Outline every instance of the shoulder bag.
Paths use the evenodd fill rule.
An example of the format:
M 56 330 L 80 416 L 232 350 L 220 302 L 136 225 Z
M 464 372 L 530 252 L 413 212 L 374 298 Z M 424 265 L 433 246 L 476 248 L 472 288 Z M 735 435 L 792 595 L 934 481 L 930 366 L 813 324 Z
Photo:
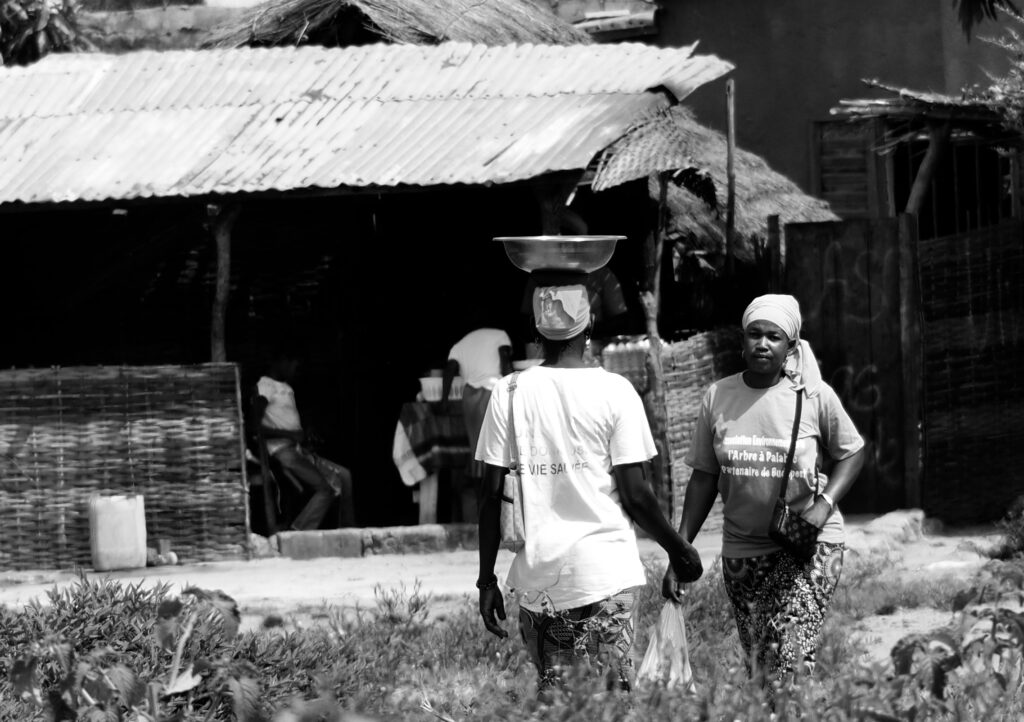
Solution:
M 513 409 L 514 394 L 517 384 L 519 372 L 515 372 L 509 382 L 508 438 L 511 448 L 509 473 L 505 475 L 501 497 L 500 520 L 501 545 L 512 551 L 517 552 L 525 545 L 525 527 L 522 500 L 522 488 L 520 468 L 520 460 L 515 429 Z
M 820 529 L 809 522 L 799 513 L 793 510 L 786 502 L 786 493 L 791 472 L 801 417 L 803 390 L 799 387 L 796 391 L 797 396 L 795 417 L 789 449 L 785 464 L 781 488 L 775 504 L 769 527 L 769 537 L 793 556 L 802 561 L 810 560 L 814 555 Z

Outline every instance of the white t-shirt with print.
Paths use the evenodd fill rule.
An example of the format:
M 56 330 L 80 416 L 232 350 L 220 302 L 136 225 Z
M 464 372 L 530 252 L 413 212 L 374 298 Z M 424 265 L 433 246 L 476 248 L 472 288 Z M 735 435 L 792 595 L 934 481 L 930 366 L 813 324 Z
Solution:
M 657 454 L 641 400 L 628 380 L 599 368 L 566 369 L 537 366 L 519 374 L 513 401 L 514 421 L 521 462 L 526 545 L 517 554 L 506 581 L 520 595 L 520 604 L 531 611 L 570 609 L 595 602 L 625 589 L 646 583 L 633 525 L 619 503 L 612 466 L 647 461 Z M 509 468 L 511 450 L 508 440 L 509 376 L 495 385 L 480 436 L 475 458 L 495 466 Z
M 477 388 L 491 390 L 501 377 L 499 348 L 503 346 L 511 346 L 511 340 L 506 332 L 500 329 L 482 328 L 469 333 L 453 346 L 449 353 L 449 360 L 457 360 L 460 366 L 460 374 L 467 385 Z
M 718 475 L 718 487 L 724 502 L 723 557 L 745 558 L 773 553 L 781 549 L 768 535 L 768 527 L 779 491 L 791 438 L 796 408 L 796 394 L 793 382 L 786 378 L 766 390 L 748 387 L 741 373 L 719 380 L 710 387 L 703 398 L 693 438 L 685 460 L 692 468 Z M 786 497 L 789 505 L 803 511 L 814 502 L 814 493 L 824 491 L 828 480 L 821 470 L 825 452 L 836 461 L 849 457 L 864 447 L 864 442 L 833 389 L 823 382 L 813 398 L 804 395 L 797 443 Z M 842 514 L 837 509 L 825 523 L 818 541 L 836 543 L 845 541 Z
M 257 393 L 266 399 L 268 403 L 261 423 L 268 428 L 292 431 L 302 431 L 301 423 L 294 396 L 294 391 L 290 385 L 266 376 L 262 376 L 257 383 Z M 268 453 L 272 455 L 284 447 L 291 445 L 291 442 L 285 439 L 267 439 L 266 444 Z

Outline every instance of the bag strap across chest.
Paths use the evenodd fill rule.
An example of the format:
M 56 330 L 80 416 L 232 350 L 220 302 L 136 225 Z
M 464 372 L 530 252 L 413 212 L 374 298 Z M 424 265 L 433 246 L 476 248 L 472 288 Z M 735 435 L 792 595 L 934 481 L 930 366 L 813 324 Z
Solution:
M 514 393 L 516 389 L 519 375 L 522 372 L 514 372 L 510 379 L 508 387 L 509 391 L 508 414 L 508 428 L 507 430 L 511 453 L 510 471 L 516 472 L 519 468 L 520 462 L 515 430 L 513 406 Z
M 788 486 L 800 425 L 802 410 L 803 388 L 799 386 L 796 390 L 796 408 L 790 443 L 784 468 L 783 478 L 780 490 L 779 498 L 785 502 L 786 493 Z

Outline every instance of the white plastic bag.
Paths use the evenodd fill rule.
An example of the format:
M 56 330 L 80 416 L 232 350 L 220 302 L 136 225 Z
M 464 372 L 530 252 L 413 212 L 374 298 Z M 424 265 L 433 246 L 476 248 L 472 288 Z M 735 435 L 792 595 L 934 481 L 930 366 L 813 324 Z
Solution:
M 670 686 L 683 686 L 689 691 L 695 691 L 692 670 L 690 665 L 686 635 L 683 606 L 667 600 L 662 609 L 656 624 L 652 625 L 650 640 L 638 674 L 640 680 L 663 682 Z

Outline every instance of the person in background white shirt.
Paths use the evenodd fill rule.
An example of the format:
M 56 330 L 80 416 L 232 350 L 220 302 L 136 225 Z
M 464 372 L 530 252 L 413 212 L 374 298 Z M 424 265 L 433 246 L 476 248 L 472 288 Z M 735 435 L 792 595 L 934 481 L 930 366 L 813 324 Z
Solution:
M 461 403 L 469 443 L 470 459 L 465 470 L 450 469 L 448 477 L 452 494 L 452 521 L 472 522 L 477 520 L 477 499 L 480 480 L 483 475 L 483 464 L 473 458 L 492 390 L 500 378 L 512 372 L 512 353 L 511 340 L 505 331 L 497 328 L 483 327 L 469 332 L 450 349 L 443 375 L 442 400 L 438 407 L 442 412 L 446 411 L 454 377 L 461 376 L 464 381 Z
M 462 406 L 470 444 L 471 453 L 475 453 L 480 431 L 489 402 L 492 390 L 501 378 L 512 372 L 512 343 L 506 331 L 495 328 L 479 328 L 468 333 L 450 349 L 443 377 L 442 400 L 447 402 L 454 376 L 462 376 L 464 383 L 462 398 Z M 483 470 L 481 465 L 472 463 L 468 472 L 471 477 L 480 479 Z
M 592 319 L 588 292 L 582 281 L 564 277 L 561 284 L 538 282 L 533 301 L 537 329 L 543 337 L 545 362 L 495 385 L 475 456 L 486 464 L 479 520 L 479 610 L 487 631 L 506 638 L 504 601 L 494 569 L 499 544 L 502 480 L 512 463 L 509 433 L 510 390 L 521 477 L 525 543 L 514 559 L 506 583 L 519 598 L 521 634 L 539 676 L 539 695 L 543 700 L 561 685 L 566 666 L 591 662 L 605 674 L 609 688 L 631 689 L 633 675 L 630 651 L 633 640 L 634 588 L 646 583 L 633 525 L 637 524 L 666 550 L 677 579 L 694 580 L 702 574 L 698 553 L 673 528 L 663 515 L 643 468 L 656 452 L 642 402 L 629 380 L 600 368 L 586 366 L 583 357 Z

